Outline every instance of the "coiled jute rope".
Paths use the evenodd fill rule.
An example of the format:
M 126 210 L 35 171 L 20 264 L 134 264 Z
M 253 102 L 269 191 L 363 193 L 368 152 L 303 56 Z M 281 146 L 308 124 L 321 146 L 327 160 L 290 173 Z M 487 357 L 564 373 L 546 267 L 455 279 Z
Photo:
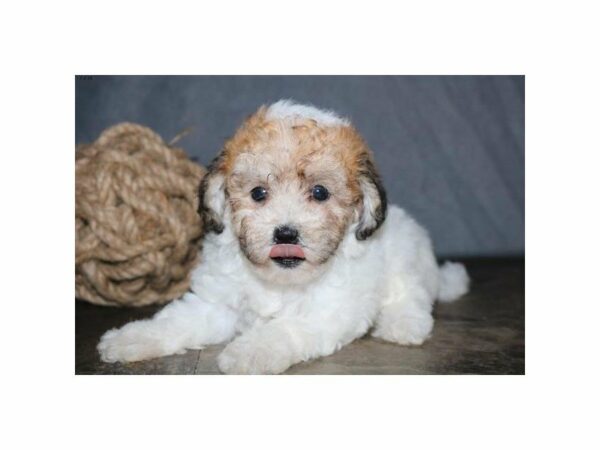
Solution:
M 76 297 L 96 304 L 119 306 L 140 306 L 155 303 L 164 303 L 180 296 L 188 289 L 190 272 L 196 261 L 202 226 L 197 210 L 197 190 L 205 169 L 188 159 L 184 151 L 168 145 L 151 129 L 133 123 L 121 123 L 104 131 L 94 143 L 77 147 L 76 159 Z

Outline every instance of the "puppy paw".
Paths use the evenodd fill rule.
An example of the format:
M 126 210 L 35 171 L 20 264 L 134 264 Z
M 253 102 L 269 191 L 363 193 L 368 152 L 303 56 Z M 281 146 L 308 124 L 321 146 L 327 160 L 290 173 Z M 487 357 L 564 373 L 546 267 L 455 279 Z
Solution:
M 102 361 L 109 363 L 122 362 L 131 362 L 149 359 L 176 353 L 185 353 L 185 350 L 170 350 L 166 348 L 165 344 L 156 334 L 149 331 L 144 322 L 134 322 L 126 325 L 120 329 L 114 329 L 107 332 L 102 336 L 97 347 Z
M 433 328 L 434 321 L 430 314 L 412 317 L 403 315 L 395 316 L 381 316 L 371 336 L 402 345 L 420 345 L 429 337 Z
M 291 353 L 284 348 L 276 348 L 282 344 L 247 340 L 242 336 L 229 344 L 217 358 L 219 368 L 223 373 L 230 374 L 278 374 L 283 372 L 289 368 L 292 364 Z

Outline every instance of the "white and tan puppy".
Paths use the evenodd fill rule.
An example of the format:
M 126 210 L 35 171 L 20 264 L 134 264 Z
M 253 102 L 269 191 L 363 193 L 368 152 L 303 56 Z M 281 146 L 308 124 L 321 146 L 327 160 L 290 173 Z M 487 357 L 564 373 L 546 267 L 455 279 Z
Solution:
M 433 326 L 432 309 L 435 300 L 452 301 L 467 292 L 469 281 L 464 266 L 452 262 L 438 268 L 427 232 L 397 206 L 387 208 L 386 197 L 369 148 L 348 120 L 329 112 L 284 100 L 254 112 L 227 143 L 212 165 L 200 188 L 200 210 L 208 232 L 203 243 L 202 260 L 192 274 L 191 292 L 166 306 L 151 319 L 133 322 L 104 334 L 97 348 L 105 362 L 144 360 L 201 348 L 208 345 L 229 342 L 218 358 L 219 368 L 226 373 L 251 374 L 281 373 L 298 362 L 329 355 L 371 330 L 373 336 L 403 345 L 421 344 L 430 335 Z

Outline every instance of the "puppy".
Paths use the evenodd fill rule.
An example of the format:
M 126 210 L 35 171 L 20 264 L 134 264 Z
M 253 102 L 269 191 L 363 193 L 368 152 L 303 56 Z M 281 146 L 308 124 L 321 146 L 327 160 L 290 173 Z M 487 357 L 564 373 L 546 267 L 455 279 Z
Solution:
M 244 122 L 213 162 L 200 187 L 200 210 L 207 232 L 203 245 L 202 260 L 193 272 L 190 292 L 166 306 L 151 319 L 136 321 L 105 333 L 97 347 L 104 362 L 129 362 L 164 356 L 229 341 L 217 360 L 221 372 L 235 374 L 277 374 L 302 361 L 329 355 L 370 331 L 374 337 L 403 345 L 419 345 L 430 335 L 433 326 L 432 309 L 435 300 L 451 302 L 467 292 L 469 280 L 463 265 L 449 262 L 438 268 L 427 232 L 399 207 L 387 205 L 385 192 L 366 143 L 348 120 L 333 113 L 284 100 L 261 108 Z

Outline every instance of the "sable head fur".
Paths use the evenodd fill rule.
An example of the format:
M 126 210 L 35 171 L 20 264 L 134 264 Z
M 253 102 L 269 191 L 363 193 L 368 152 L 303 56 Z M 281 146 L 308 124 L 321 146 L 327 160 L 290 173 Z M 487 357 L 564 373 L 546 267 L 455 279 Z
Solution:
M 268 107 L 263 106 L 246 120 L 212 163 L 200 187 L 200 210 L 206 231 L 220 233 L 229 226 L 239 241 L 241 249 L 259 276 L 274 283 L 303 283 L 318 276 L 349 231 L 354 230 L 355 239 L 364 240 L 373 234 L 385 220 L 387 205 L 385 192 L 375 167 L 372 155 L 365 142 L 348 121 L 330 112 L 286 101 L 280 101 Z M 285 269 L 274 263 L 269 256 L 275 228 L 288 225 L 298 231 L 299 244 L 304 250 L 305 260 L 293 269 Z M 319 202 L 311 195 L 315 185 L 324 186 L 329 192 L 329 198 Z M 251 190 L 262 186 L 267 192 L 266 198 L 259 202 L 252 199 Z

